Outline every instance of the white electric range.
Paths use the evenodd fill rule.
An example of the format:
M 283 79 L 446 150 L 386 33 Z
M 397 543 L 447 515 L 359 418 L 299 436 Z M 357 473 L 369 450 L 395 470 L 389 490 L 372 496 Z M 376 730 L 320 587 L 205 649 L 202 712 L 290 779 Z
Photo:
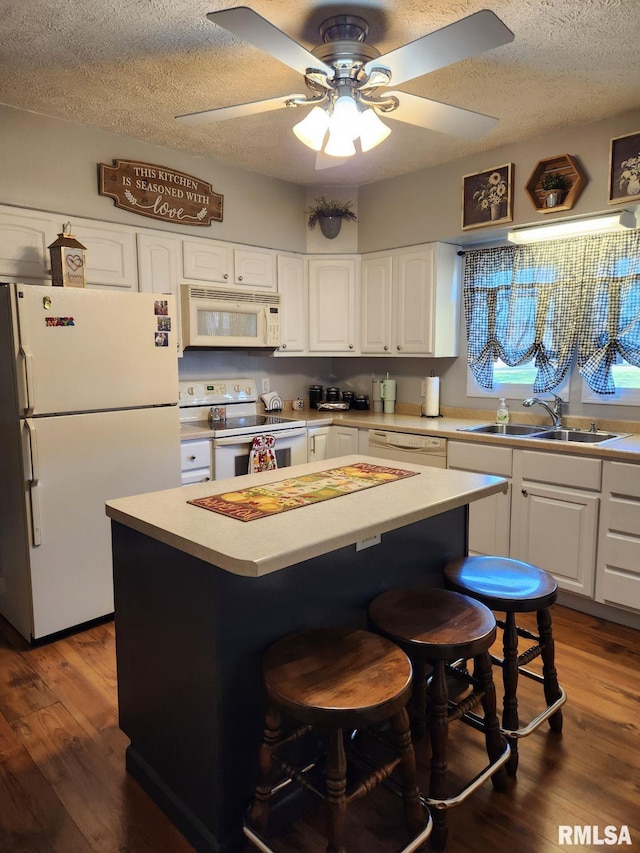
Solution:
M 307 440 L 306 421 L 298 419 L 291 419 L 258 411 L 258 394 L 255 380 L 246 378 L 179 381 L 179 400 L 180 422 L 207 426 L 212 435 L 212 475 L 215 480 L 247 474 L 249 467 L 249 459 L 253 439 L 258 435 L 273 435 L 276 441 L 275 449 L 278 468 L 307 462 Z

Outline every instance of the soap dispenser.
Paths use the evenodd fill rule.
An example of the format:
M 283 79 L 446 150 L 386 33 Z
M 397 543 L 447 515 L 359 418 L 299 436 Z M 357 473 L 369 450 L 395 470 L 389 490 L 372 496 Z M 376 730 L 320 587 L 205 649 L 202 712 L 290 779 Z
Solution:
M 496 424 L 508 424 L 509 420 L 509 411 L 506 402 L 506 398 L 500 398 L 499 406 L 496 413 Z

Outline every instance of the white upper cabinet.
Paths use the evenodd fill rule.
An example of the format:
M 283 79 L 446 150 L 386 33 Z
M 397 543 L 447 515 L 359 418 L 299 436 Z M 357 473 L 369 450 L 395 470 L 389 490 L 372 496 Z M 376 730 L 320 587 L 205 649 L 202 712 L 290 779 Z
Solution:
M 457 246 L 435 243 L 392 252 L 365 256 L 362 262 L 362 331 L 361 348 L 363 353 L 403 356 L 425 356 L 438 357 L 458 355 L 458 330 L 460 303 L 460 277 L 461 267 Z
M 309 284 L 309 352 L 320 352 L 340 354 L 358 354 L 359 303 L 357 298 L 358 292 L 358 260 L 357 256 L 328 257 L 309 258 L 308 266 Z
M 61 217 L 55 218 L 47 214 L 0 206 L 0 275 L 5 280 L 34 282 L 42 284 L 50 279 L 50 259 L 48 247 L 56 238 L 58 232 L 62 231 L 63 221 Z
M 164 232 L 145 231 L 137 233 L 137 251 L 139 287 L 140 291 L 161 294 L 170 294 L 174 295 L 176 315 L 172 320 L 175 325 L 175 337 L 179 355 L 182 355 L 181 336 L 179 278 L 178 273 L 180 240 L 177 236 Z
M 267 250 L 244 248 L 234 248 L 234 282 L 239 285 L 254 288 L 272 290 L 276 290 L 275 265 L 275 254 Z
M 233 273 L 232 269 L 233 261 L 231 247 L 225 244 L 201 238 L 182 239 L 183 267 L 183 278 L 187 280 L 192 279 L 198 281 L 228 283 L 233 283 Z
M 361 265 L 361 287 L 362 329 L 361 350 L 363 354 L 388 354 L 392 353 L 393 329 L 393 307 L 392 294 L 393 256 L 389 254 L 364 256 Z
M 282 297 L 280 313 L 281 325 L 281 345 L 277 352 L 282 355 L 291 354 L 299 355 L 308 351 L 308 307 L 305 257 L 301 255 L 293 255 L 279 254 L 277 258 L 277 288 Z
M 275 290 L 275 252 L 247 247 L 235 247 L 230 244 L 195 237 L 182 240 L 183 254 L 183 279 L 189 280 L 231 284 L 258 289 Z
M 71 222 L 72 232 L 78 241 L 85 245 L 86 286 L 104 289 L 131 290 L 138 290 L 135 231 L 131 228 L 98 221 L 73 218 Z

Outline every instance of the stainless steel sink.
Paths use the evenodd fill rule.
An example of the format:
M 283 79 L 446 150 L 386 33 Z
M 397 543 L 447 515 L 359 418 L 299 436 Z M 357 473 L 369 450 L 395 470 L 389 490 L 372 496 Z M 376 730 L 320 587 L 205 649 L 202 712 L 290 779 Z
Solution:
M 566 429 L 557 428 L 538 433 L 535 437 L 536 439 L 586 443 L 600 443 L 606 441 L 622 438 L 629 434 L 615 434 L 604 432 L 594 432 L 571 429 Z
M 532 436 L 543 431 L 546 431 L 544 427 L 533 425 L 524 425 L 508 423 L 509 424 L 486 424 L 474 427 L 460 428 L 459 431 L 486 434 L 516 436 Z

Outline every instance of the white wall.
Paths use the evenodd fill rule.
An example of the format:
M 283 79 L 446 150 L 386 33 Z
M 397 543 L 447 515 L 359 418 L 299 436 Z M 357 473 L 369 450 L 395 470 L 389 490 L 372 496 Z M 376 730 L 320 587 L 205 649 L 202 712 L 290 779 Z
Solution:
M 0 203 L 62 213 L 67 218 L 76 216 L 176 232 L 303 253 L 306 249 L 305 189 L 291 183 L 245 171 L 198 156 L 149 144 L 127 137 L 7 107 L 0 106 Z M 175 168 L 212 184 L 214 190 L 224 196 L 223 223 L 213 222 L 208 228 L 161 222 L 116 208 L 113 199 L 98 194 L 98 163 L 111 164 L 114 159 L 129 159 Z
M 608 209 L 608 186 L 610 138 L 640 131 L 640 109 L 611 119 L 580 127 L 573 127 L 539 138 L 527 140 L 407 175 L 361 186 L 359 192 L 358 250 L 364 252 L 434 241 L 466 244 L 503 239 L 508 228 L 497 226 L 462 231 L 461 224 L 462 177 L 513 162 L 514 218 L 513 225 L 551 221 L 555 218 L 587 214 Z M 543 214 L 536 211 L 524 188 L 539 161 L 561 155 L 570 154 L 578 159 L 589 181 L 573 209 L 553 214 Z M 630 205 L 614 205 L 613 209 L 621 209 Z
M 461 177 L 509 162 L 514 163 L 514 223 L 520 224 L 566 216 L 567 212 L 545 215 L 536 212 L 523 189 L 538 161 L 566 153 L 577 157 L 590 180 L 570 216 L 607 209 L 610 138 L 640 131 L 640 110 L 584 127 L 567 129 L 545 137 L 526 141 L 424 171 L 359 187 L 304 188 L 198 157 L 107 132 L 0 106 L 0 203 L 58 212 L 66 218 L 78 216 L 292 251 L 314 253 L 366 252 L 439 240 L 464 244 L 504 238 L 505 229 L 495 227 L 462 232 L 460 225 Z M 466 397 L 465 327 L 461 316 L 462 355 L 457 359 L 418 359 L 279 358 L 233 352 L 188 352 L 180 362 L 180 378 L 228 377 L 245 373 L 258 379 L 269 375 L 273 388 L 289 399 L 305 393 L 309 383 L 332 384 L 366 393 L 371 389 L 371 375 L 382 376 L 388 371 L 398 379 L 398 399 L 404 402 L 420 402 L 420 381 L 432 369 L 442 378 L 441 404 L 485 409 L 493 407 L 493 400 Z M 116 208 L 111 199 L 98 195 L 97 164 L 118 158 L 133 159 L 175 168 L 210 182 L 224 197 L 224 221 L 204 228 L 157 222 Z M 358 223 L 345 223 L 335 241 L 324 238 L 317 227 L 310 232 L 304 210 L 322 191 L 329 197 L 353 201 Z M 599 418 L 639 418 L 635 407 L 581 405 L 580 378 L 573 372 L 569 413 Z M 511 401 L 514 412 L 521 401 Z

